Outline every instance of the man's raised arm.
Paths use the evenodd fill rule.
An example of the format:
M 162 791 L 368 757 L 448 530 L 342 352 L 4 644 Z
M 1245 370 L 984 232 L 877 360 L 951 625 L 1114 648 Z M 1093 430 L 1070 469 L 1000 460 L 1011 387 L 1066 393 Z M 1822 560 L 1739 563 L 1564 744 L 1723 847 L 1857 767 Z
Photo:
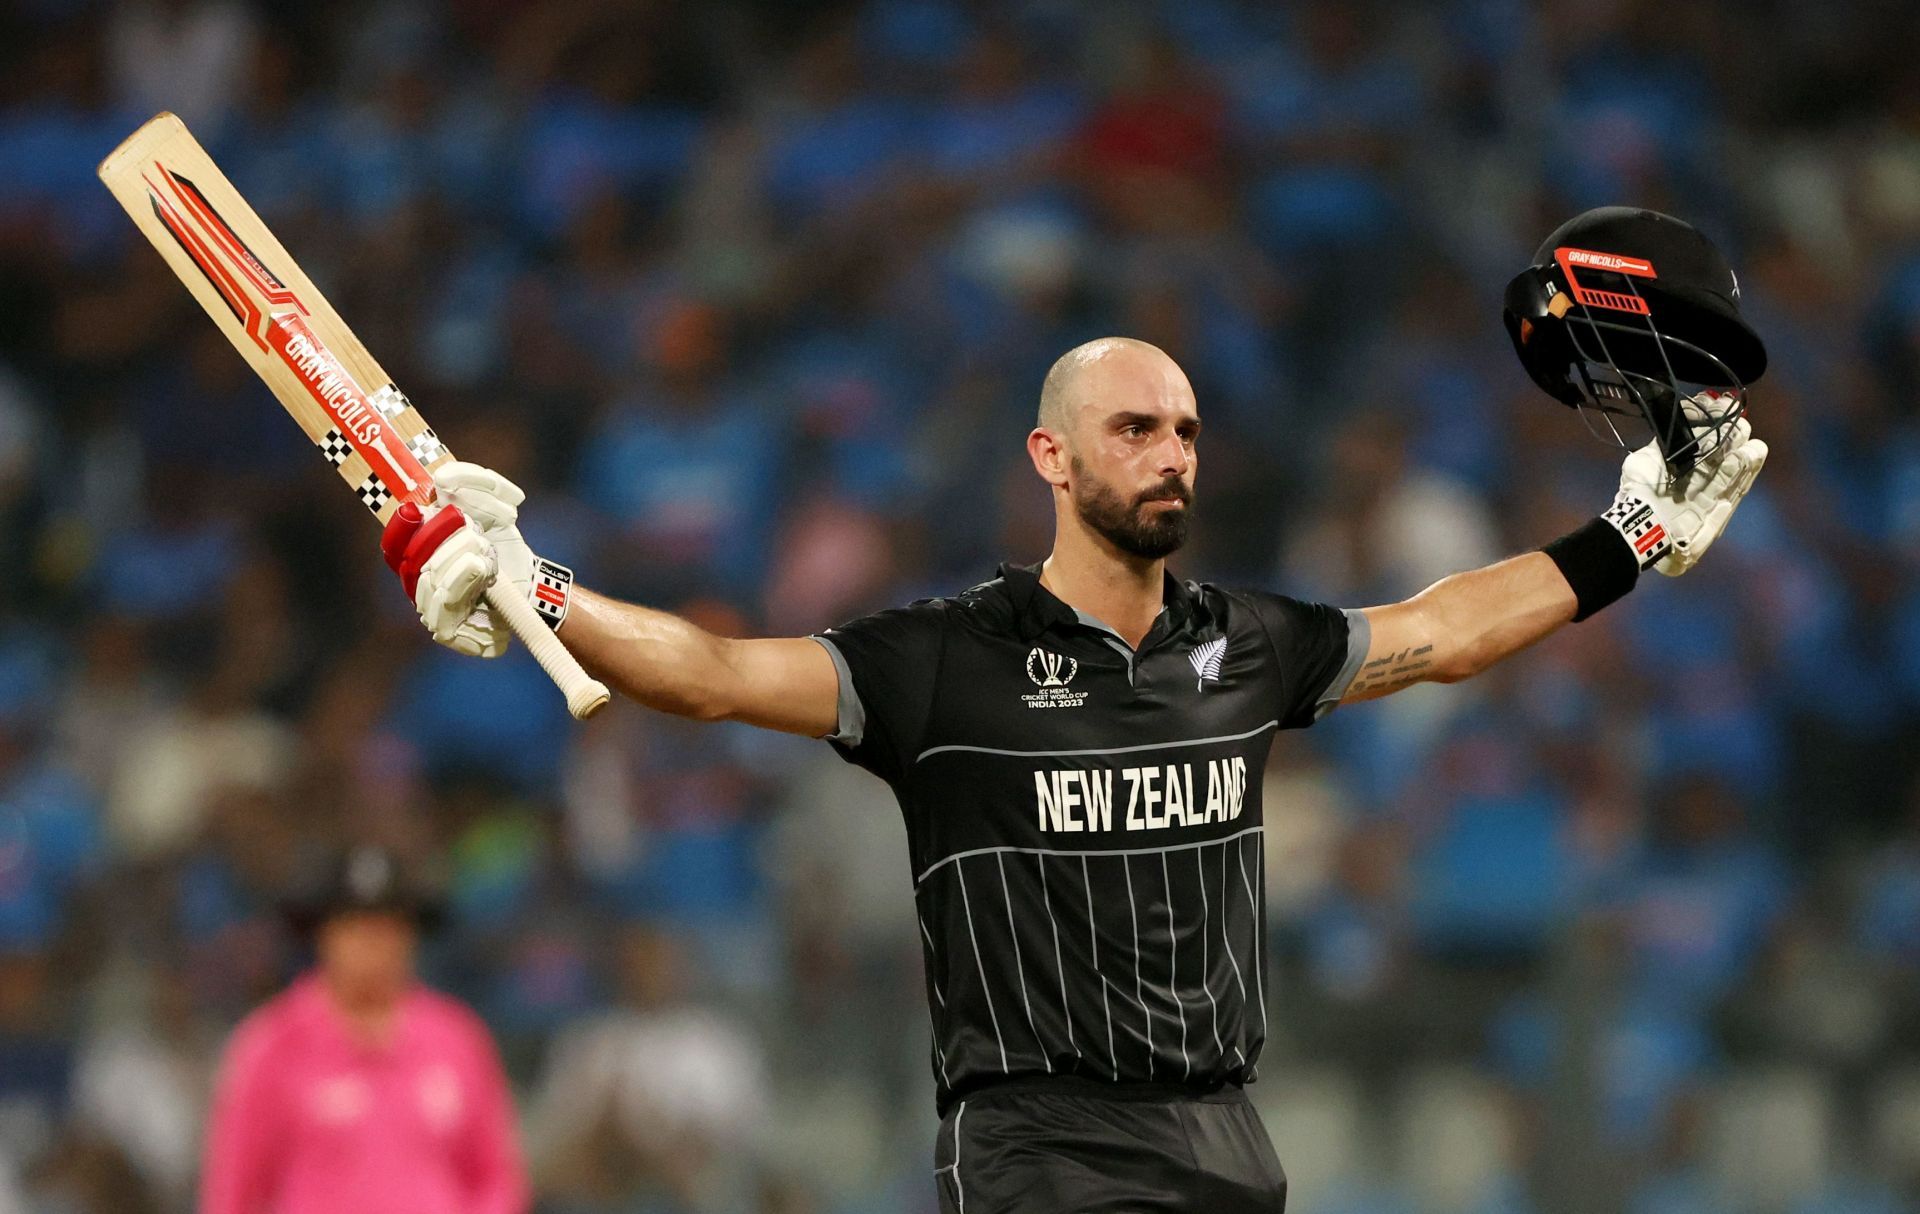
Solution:
M 836 732 L 839 679 L 832 660 L 823 645 L 809 638 L 734 639 L 717 636 L 676 615 L 621 602 L 578 588 L 574 590 L 563 639 L 581 663 L 610 685 L 649 708 L 702 720 L 733 720 L 817 738 Z
M 1584 619 L 1632 589 L 1641 571 L 1650 567 L 1675 577 L 1690 569 L 1719 535 L 1766 460 L 1767 445 L 1751 437 L 1749 423 L 1741 417 L 1719 448 L 1682 478 L 1673 479 L 1656 444 L 1648 444 L 1627 456 L 1616 501 L 1598 518 L 1540 550 L 1445 578 L 1404 602 L 1364 610 L 1371 628 L 1369 652 L 1340 701 L 1345 703 L 1381 697 L 1419 682 L 1454 682 L 1473 676 L 1570 622 Z
M 517 509 L 525 494 L 490 469 L 457 462 L 441 466 L 434 475 L 441 506 L 428 516 L 410 504 L 395 512 L 382 539 L 383 552 L 436 641 L 467 655 L 493 657 L 505 651 L 509 635 L 481 600 L 489 583 L 496 580 L 518 588 L 561 637 L 581 663 L 615 688 L 650 708 L 702 720 L 731 720 L 820 738 L 837 731 L 839 687 L 836 666 L 823 644 L 808 638 L 741 640 L 719 637 L 671 614 L 613 600 L 575 586 L 570 569 L 534 556 L 517 529 Z
M 1453 683 L 1482 672 L 1497 661 L 1540 640 L 1574 618 L 1578 601 L 1569 583 L 1551 557 L 1538 550 L 1446 578 L 1404 602 L 1364 609 L 1372 631 L 1367 656 L 1339 701 L 1343 704 L 1381 697 L 1422 681 Z

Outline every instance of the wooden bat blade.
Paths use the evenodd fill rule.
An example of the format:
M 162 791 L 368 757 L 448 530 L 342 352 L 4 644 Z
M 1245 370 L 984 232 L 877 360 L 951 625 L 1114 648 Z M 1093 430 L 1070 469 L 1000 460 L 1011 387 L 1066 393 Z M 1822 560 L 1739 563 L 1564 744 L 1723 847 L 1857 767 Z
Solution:
M 430 471 L 453 456 L 178 118 L 163 112 L 144 124 L 101 162 L 98 175 L 197 301 L 376 518 L 383 523 L 402 502 L 430 503 L 435 492 Z M 607 702 L 607 689 L 587 675 L 529 604 L 493 588 L 489 600 L 566 696 L 570 713 L 583 720 Z
M 308 277 L 176 116 L 164 113 L 146 123 L 101 162 L 100 178 L 210 317 L 367 507 L 383 522 L 402 500 L 426 502 L 432 495 L 431 468 L 452 456 Z

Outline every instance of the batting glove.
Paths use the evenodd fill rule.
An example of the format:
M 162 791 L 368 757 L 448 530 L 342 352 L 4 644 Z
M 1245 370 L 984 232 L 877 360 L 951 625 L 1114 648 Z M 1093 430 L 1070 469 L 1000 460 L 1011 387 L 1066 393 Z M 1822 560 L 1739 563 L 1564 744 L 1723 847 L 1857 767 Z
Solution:
M 1766 460 L 1769 450 L 1763 441 L 1751 437 L 1750 423 L 1744 416 L 1736 421 L 1718 443 L 1683 477 L 1673 476 L 1657 443 L 1651 442 L 1629 454 L 1624 462 L 1619 493 L 1602 516 L 1632 547 L 1643 570 L 1650 568 L 1676 578 L 1693 567 L 1722 532 Z M 1714 425 L 1715 400 L 1705 392 L 1683 403 L 1697 438 L 1710 432 Z
M 557 630 L 568 610 L 573 579 L 570 569 L 534 555 L 517 528 L 517 511 L 525 492 L 497 473 L 477 465 L 455 461 L 435 469 L 434 478 L 440 504 L 428 513 L 409 503 L 393 514 L 381 544 L 389 564 L 401 578 L 424 623 L 437 641 L 469 656 L 494 657 L 506 650 L 510 633 L 503 622 L 495 620 L 483 597 L 489 585 L 502 584 L 524 595 L 546 623 Z

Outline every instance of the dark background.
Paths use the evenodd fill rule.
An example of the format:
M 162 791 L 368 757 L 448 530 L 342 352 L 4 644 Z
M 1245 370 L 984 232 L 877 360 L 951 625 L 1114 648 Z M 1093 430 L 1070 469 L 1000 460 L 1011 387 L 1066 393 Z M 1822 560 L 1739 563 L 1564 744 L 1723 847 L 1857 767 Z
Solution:
M 1586 206 L 1633 202 L 1686 216 L 1729 253 L 1774 360 L 1751 405 L 1770 465 L 1713 556 L 1468 686 L 1413 690 L 1280 740 L 1268 782 L 1275 1039 L 1257 1089 L 1305 1214 L 1576 1212 L 1882 1214 L 1920 1202 L 1920 804 L 1914 784 L 1920 681 L 1920 13 L 1911 2 L 985 3 L 98 3 L 16 0 L 0 9 L 0 1109 L 0 1210 L 168 1211 L 186 1208 L 212 1061 L 228 1027 L 302 963 L 273 910 L 315 856 L 349 839 L 394 845 L 449 882 L 454 915 L 426 957 L 432 978 L 485 1013 L 517 1079 L 546 1210 L 882 1213 L 930 1209 L 930 1089 L 903 837 L 884 789 L 813 743 L 614 710 L 581 729 L 528 659 L 471 663 L 433 649 L 379 561 L 366 517 L 94 180 L 96 161 L 156 109 L 177 110 L 454 448 L 521 483 L 530 542 L 598 588 L 687 612 L 720 631 L 800 633 L 1044 555 L 1051 517 L 1021 449 L 1045 366 L 1076 341 L 1115 331 L 1159 342 L 1189 370 L 1205 416 L 1198 536 L 1179 571 L 1364 606 L 1554 536 L 1607 502 L 1618 458 L 1524 380 L 1498 323 L 1498 290 L 1557 222 Z

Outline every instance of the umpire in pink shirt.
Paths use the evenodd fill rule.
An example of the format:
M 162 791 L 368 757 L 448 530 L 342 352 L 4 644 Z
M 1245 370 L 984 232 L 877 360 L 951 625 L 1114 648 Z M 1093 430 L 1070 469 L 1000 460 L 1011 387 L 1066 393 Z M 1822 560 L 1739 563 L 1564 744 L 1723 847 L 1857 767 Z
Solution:
M 301 909 L 300 925 L 313 931 L 317 967 L 243 1021 L 228 1044 L 215 1095 L 202 1178 L 200 1214 L 521 1214 L 531 1201 L 509 1089 L 490 1038 L 479 1018 L 455 1000 L 423 987 L 415 977 L 414 960 L 420 922 L 430 909 L 405 880 L 391 854 L 364 847 L 346 855 L 321 898 Z

